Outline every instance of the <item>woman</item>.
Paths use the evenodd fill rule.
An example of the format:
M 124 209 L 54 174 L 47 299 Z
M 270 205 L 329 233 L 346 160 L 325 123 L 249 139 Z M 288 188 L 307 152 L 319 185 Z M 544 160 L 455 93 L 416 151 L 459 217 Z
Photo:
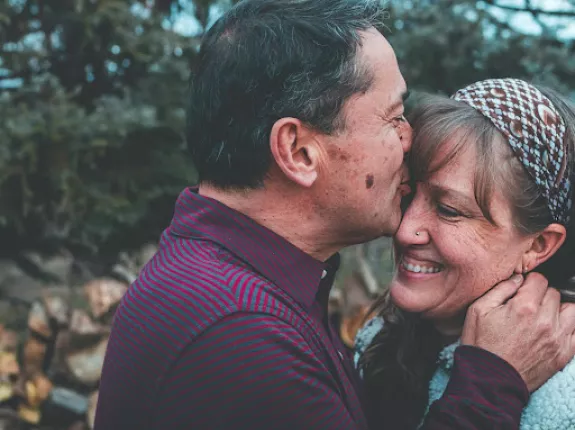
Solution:
M 375 307 L 378 317 L 370 320 L 357 336 L 358 366 L 365 382 L 370 402 L 370 414 L 376 425 L 379 417 L 394 421 L 389 428 L 416 429 L 431 403 L 440 397 L 448 381 L 455 347 L 461 333 L 467 307 L 492 286 L 516 273 L 524 274 L 535 269 L 547 277 L 552 285 L 562 290 L 566 300 L 574 297 L 571 279 L 575 273 L 575 224 L 573 180 L 575 168 L 575 109 L 558 94 L 515 79 L 495 79 L 475 83 L 456 93 L 451 99 L 430 96 L 417 106 L 409 119 L 415 132 L 410 163 L 415 185 L 413 195 L 394 241 L 398 268 L 387 295 L 379 300 Z M 575 429 L 575 361 L 532 395 L 522 417 L 522 429 Z

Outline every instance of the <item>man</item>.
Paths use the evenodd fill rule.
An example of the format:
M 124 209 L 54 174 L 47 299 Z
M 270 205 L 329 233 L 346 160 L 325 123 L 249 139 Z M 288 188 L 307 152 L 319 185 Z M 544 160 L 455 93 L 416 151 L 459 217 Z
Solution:
M 186 189 L 178 199 L 173 220 L 161 238 L 160 249 L 129 290 L 117 312 L 103 371 L 95 428 L 99 430 L 268 429 L 368 429 L 367 418 L 362 406 L 361 388 L 351 362 L 337 336 L 327 322 L 327 301 L 342 247 L 396 232 L 401 218 L 400 202 L 408 180 L 402 158 L 410 150 L 411 129 L 402 116 L 406 87 L 392 49 L 378 29 L 383 8 L 374 0 L 244 0 L 218 20 L 205 36 L 191 86 L 188 140 L 200 177 L 199 189 Z M 522 300 L 512 307 L 503 303 L 518 290 L 520 282 L 503 282 L 473 308 L 466 329 L 466 344 L 458 350 L 454 375 L 444 397 L 434 405 L 423 429 L 472 429 L 487 417 L 496 429 L 516 428 L 529 393 L 561 368 L 575 352 L 572 341 L 575 322 L 567 323 L 567 308 L 560 314 L 558 296 L 540 278 L 532 277 L 521 288 Z

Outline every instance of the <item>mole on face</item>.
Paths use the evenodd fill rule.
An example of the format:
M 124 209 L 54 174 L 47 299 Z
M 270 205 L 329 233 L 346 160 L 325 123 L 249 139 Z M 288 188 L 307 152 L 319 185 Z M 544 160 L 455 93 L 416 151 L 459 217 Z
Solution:
M 374 177 L 372 174 L 368 174 L 366 177 L 365 184 L 366 182 L 366 188 L 369 189 L 373 187 L 374 181 Z

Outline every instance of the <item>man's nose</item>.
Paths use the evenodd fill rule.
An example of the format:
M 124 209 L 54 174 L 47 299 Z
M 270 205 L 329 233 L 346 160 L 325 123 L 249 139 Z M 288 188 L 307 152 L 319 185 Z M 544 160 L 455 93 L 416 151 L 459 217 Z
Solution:
M 411 150 L 413 135 L 413 130 L 410 124 L 406 121 L 402 130 L 401 136 L 401 140 L 404 152 L 407 153 Z

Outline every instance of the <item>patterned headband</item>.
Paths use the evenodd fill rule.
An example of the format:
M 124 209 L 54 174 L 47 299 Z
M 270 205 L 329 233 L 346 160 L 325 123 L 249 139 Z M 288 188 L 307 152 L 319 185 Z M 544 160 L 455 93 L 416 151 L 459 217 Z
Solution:
M 566 127 L 563 119 L 549 99 L 533 86 L 523 81 L 515 79 L 491 79 L 475 83 L 455 93 L 452 98 L 470 105 L 486 116 L 506 138 L 517 157 L 538 186 L 546 201 L 555 222 L 565 225 L 569 223 L 572 203 L 571 188 L 571 176 L 565 139 Z

